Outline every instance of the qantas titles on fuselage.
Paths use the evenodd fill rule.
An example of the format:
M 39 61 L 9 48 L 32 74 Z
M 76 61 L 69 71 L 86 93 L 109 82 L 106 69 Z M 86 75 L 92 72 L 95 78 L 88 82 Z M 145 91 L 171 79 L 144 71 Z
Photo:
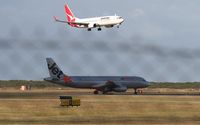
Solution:
M 108 16 L 98 17 L 88 18 L 80 19 L 74 16 L 74 15 L 68 6 L 68 5 L 63 6 L 65 7 L 66 17 L 67 17 L 67 21 L 60 20 L 56 17 L 54 16 L 55 21 L 57 22 L 66 23 L 73 27 L 80 28 L 87 28 L 89 32 L 93 28 L 98 28 L 98 31 L 101 31 L 101 27 L 111 28 L 115 26 L 116 24 L 119 29 L 119 27 L 124 21 L 125 20 L 121 17 L 116 15 L 112 16 Z

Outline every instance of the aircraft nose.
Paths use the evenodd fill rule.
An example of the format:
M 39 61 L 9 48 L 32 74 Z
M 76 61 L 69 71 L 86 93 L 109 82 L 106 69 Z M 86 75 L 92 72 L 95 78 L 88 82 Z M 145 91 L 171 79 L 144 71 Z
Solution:
M 125 22 L 124 21 L 124 19 L 121 19 L 121 23 Z
M 150 82 L 146 81 L 145 83 L 146 87 L 150 86 Z

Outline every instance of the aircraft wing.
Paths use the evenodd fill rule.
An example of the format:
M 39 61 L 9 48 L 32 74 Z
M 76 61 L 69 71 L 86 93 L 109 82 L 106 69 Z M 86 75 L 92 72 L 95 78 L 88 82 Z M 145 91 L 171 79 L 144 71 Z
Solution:
M 82 25 L 89 25 L 89 23 L 79 22 L 67 22 L 71 24 Z
M 117 86 L 117 84 L 115 84 L 115 83 L 111 81 L 108 81 L 105 83 L 98 84 L 92 87 L 96 89 L 101 89 L 107 87 Z
M 57 22 L 65 23 L 72 24 L 80 25 L 84 25 L 88 26 L 89 24 L 90 23 L 78 22 L 71 22 L 58 19 L 55 15 L 54 17 L 54 20 Z
M 54 20 L 57 22 L 66 23 L 70 23 L 68 21 L 64 21 L 59 19 L 55 16 L 54 15 Z
M 116 83 L 112 81 L 107 81 L 107 82 L 95 85 L 95 86 L 92 87 L 99 90 L 105 89 L 103 88 L 108 88 L 112 89 L 120 87 L 122 85 L 120 83 Z
M 125 92 L 127 89 L 128 88 L 120 83 L 118 83 L 111 81 L 106 81 L 108 82 L 104 83 L 93 86 L 94 89 L 105 92 L 105 93 L 110 91 L 121 92 Z

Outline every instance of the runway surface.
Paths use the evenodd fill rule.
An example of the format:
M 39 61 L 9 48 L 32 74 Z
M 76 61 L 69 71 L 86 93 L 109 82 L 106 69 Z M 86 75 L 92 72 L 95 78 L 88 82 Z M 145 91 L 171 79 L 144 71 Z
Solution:
M 88 90 L 74 89 L 56 90 L 52 90 L 44 89 L 45 90 L 40 89 L 40 90 L 35 89 L 33 90 L 28 91 L 12 90 L 4 90 L 0 92 L 0 99 L 9 98 L 48 98 L 50 99 L 59 97 L 60 95 L 64 95 L 81 96 L 90 96 L 88 95 L 94 96 L 94 94 L 92 90 Z M 106 95 L 99 93 L 101 94 L 95 95 L 96 96 L 100 96 L 115 95 L 119 95 L 124 96 L 128 95 L 137 96 L 200 96 L 200 92 L 196 91 L 178 91 L 178 89 L 176 93 L 176 91 L 168 91 L 163 92 L 157 91 L 157 93 L 154 89 L 154 91 L 149 91 L 148 89 L 148 91 L 141 93 L 140 93 L 137 95 L 130 91 L 123 93 L 112 93 L 104 94 Z

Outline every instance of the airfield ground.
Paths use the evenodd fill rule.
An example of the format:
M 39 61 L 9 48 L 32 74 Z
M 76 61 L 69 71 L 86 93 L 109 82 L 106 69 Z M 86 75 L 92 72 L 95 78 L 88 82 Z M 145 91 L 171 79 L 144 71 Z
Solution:
M 147 124 L 151 125 L 155 124 L 170 125 L 200 125 L 200 96 L 188 96 L 156 95 L 93 95 L 90 93 L 85 95 L 82 93 L 87 93 L 86 90 L 78 90 L 74 89 L 56 90 L 51 90 L 47 89 L 41 90 L 32 90 L 27 92 L 23 92 L 16 90 L 9 89 L 7 90 L 2 90 L 0 93 L 0 124 L 67 124 L 75 124 L 79 125 L 98 124 L 115 124 L 113 125 L 122 124 L 139 124 L 143 125 Z M 72 95 L 77 95 L 74 97 L 81 98 L 81 106 L 72 108 L 62 107 L 59 106 L 60 103 L 58 99 L 58 95 L 67 95 L 68 93 Z M 75 94 L 76 92 L 84 95 Z
M 129 93 L 121 93 L 122 95 L 115 94 L 105 95 L 93 95 L 91 90 L 87 90 L 67 88 L 60 88 L 56 87 L 44 88 L 34 88 L 30 91 L 26 91 L 22 92 L 16 87 L 4 87 L 0 88 L 0 124 L 5 124 L 9 125 L 14 124 L 33 124 L 37 125 L 54 124 L 58 125 L 61 124 L 65 124 L 69 125 L 72 124 L 81 125 L 96 124 L 94 125 L 102 124 L 113 125 L 126 124 L 133 125 L 131 124 L 144 125 L 190 125 L 200 125 L 200 90 L 198 89 L 186 88 L 182 89 L 162 88 L 157 88 L 153 87 L 144 90 L 144 94 L 140 95 L 132 95 L 133 90 L 127 92 Z M 60 95 L 72 95 L 76 97 L 81 99 L 81 107 L 60 107 L 59 105 L 60 103 L 58 97 Z

